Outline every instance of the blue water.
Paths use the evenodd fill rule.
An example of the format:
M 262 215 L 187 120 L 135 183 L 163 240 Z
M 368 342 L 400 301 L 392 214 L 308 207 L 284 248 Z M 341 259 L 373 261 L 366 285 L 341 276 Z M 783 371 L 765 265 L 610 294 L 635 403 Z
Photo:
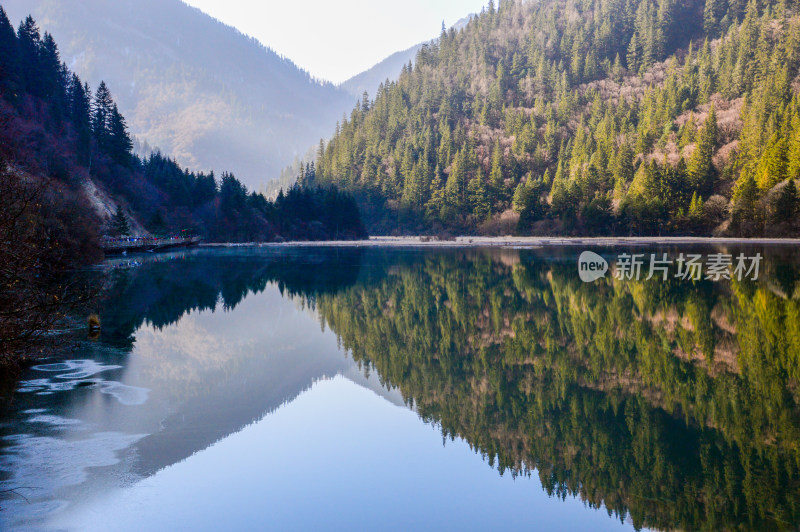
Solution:
M 782 320 L 796 312 L 791 277 L 780 261 L 766 264 L 764 285 L 625 285 L 609 280 L 600 285 L 583 285 L 577 278 L 573 252 L 286 250 L 184 251 L 108 263 L 101 273 L 105 295 L 95 304 L 103 324 L 99 340 L 75 332 L 76 344 L 26 371 L 0 417 L 0 530 L 616 530 L 633 528 L 632 507 L 641 526 L 700 528 L 715 522 L 747 528 L 785 528 L 790 522 L 797 483 L 792 456 L 798 425 L 788 376 L 759 369 L 753 354 L 761 331 L 737 301 L 757 300 Z M 707 326 L 717 355 L 713 360 L 677 356 L 692 342 L 710 342 L 700 328 Z M 770 436 L 747 439 L 737 421 L 752 413 Z M 620 339 L 640 323 L 652 324 L 641 333 L 648 357 Z M 759 499 L 747 494 L 751 475 L 759 474 Z M 609 311 L 628 323 L 618 330 L 604 318 Z M 714 317 L 707 323 L 694 321 L 698 307 Z M 749 365 L 738 367 L 739 349 L 748 349 Z M 711 511 L 703 494 L 720 489 Z M 783 464 L 786 474 L 770 476 L 771 464 Z M 739 413 L 727 417 L 723 405 L 738 405 Z M 759 453 L 738 453 L 746 445 Z M 795 345 L 789 335 L 779 345 Z

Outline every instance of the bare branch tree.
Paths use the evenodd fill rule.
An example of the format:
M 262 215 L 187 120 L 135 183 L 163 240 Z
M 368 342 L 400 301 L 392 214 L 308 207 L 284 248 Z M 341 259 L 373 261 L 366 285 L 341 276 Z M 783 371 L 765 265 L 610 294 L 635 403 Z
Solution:
M 12 170 L 0 159 L 0 366 L 9 366 L 18 361 L 24 349 L 31 350 L 34 346 L 39 347 L 47 336 L 68 313 L 87 301 L 92 295 L 91 291 L 73 275 L 67 273 L 76 262 L 74 243 L 62 237 L 70 231 L 59 220 L 65 213 L 59 213 L 46 180 L 28 178 Z

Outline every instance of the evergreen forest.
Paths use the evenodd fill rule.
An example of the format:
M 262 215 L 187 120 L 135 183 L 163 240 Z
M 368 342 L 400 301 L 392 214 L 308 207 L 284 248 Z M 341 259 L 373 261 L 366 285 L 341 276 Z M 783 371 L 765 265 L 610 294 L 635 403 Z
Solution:
M 372 100 L 367 93 L 348 116 L 343 116 L 330 140 L 320 142 L 316 154 L 315 182 L 335 184 L 356 195 L 371 233 L 416 232 L 518 234 L 797 236 L 798 191 L 795 181 L 800 175 L 800 3 L 789 0 L 545 0 L 539 2 L 493 1 L 462 30 L 443 30 L 438 40 L 421 48 L 414 63 L 405 66 L 397 82 L 384 82 Z

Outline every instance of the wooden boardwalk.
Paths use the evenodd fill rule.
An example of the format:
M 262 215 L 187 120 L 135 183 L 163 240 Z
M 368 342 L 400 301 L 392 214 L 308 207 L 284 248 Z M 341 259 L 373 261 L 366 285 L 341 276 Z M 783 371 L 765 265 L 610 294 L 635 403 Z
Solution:
M 103 239 L 101 243 L 103 250 L 106 254 L 122 254 L 128 252 L 154 251 L 179 247 L 185 247 L 195 245 L 201 241 L 201 237 L 190 237 L 186 238 L 180 237 L 163 238 L 145 237 L 127 237 L 129 238 L 111 239 Z

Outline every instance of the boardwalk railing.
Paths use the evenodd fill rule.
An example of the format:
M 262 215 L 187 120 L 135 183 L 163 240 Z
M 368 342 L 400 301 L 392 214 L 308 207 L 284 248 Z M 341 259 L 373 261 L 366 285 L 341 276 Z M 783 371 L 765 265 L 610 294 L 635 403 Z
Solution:
M 153 251 L 159 249 L 188 246 L 195 244 L 201 241 L 201 237 L 167 237 L 163 238 L 149 237 L 125 237 L 116 239 L 106 238 L 101 241 L 101 245 L 105 253 L 121 253 L 127 251 Z

